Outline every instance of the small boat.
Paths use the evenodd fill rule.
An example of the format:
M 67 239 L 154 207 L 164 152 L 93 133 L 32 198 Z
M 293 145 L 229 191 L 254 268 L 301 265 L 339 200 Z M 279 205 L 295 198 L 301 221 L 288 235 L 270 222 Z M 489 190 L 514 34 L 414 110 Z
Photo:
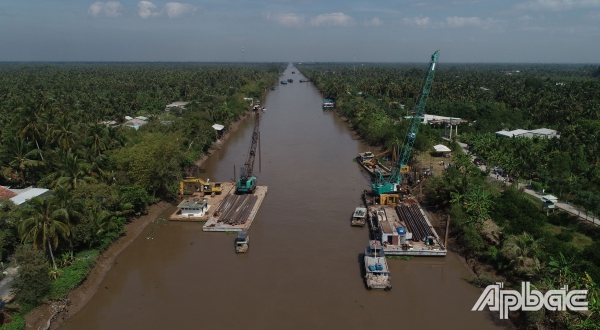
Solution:
M 360 206 L 355 209 L 355 210 L 352 217 L 351 225 L 354 226 L 358 226 L 362 227 L 365 225 L 366 221 L 367 213 L 367 209 L 364 207 Z
M 368 289 L 383 289 L 387 291 L 392 290 L 391 277 L 385 255 L 379 241 L 371 240 L 369 246 L 365 248 L 364 263 L 366 272 L 365 277 L 366 284 Z
M 281 79 L 280 84 L 285 84 L 283 85 L 287 84 L 287 81 L 283 80 L 282 80 Z
M 272 86 L 271 89 L 272 90 L 276 90 L 276 86 Z
M 323 102 L 323 108 L 326 109 L 333 109 L 335 105 L 333 100 L 329 99 L 325 99 Z
M 235 243 L 235 249 L 236 253 L 246 253 L 249 247 L 249 236 L 247 231 L 239 231 L 236 238 Z
M 289 78 L 291 79 L 287 79 L 288 84 L 289 83 L 293 83 L 293 79 Z
M 264 112 L 266 111 L 266 108 L 264 107 L 263 106 L 261 110 Z

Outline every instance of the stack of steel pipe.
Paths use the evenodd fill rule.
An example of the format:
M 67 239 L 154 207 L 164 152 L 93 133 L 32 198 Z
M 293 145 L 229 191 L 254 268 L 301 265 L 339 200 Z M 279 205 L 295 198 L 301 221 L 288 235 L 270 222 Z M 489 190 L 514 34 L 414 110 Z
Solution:
M 395 208 L 398 215 L 401 220 L 403 220 L 407 227 L 407 230 L 413 234 L 413 240 L 417 241 L 421 241 L 427 236 L 431 236 L 435 237 L 430 227 L 424 218 L 422 214 L 416 205 L 412 205 L 410 207 L 402 205 Z
M 246 222 L 254 206 L 258 199 L 258 196 L 246 195 L 234 195 L 232 201 L 228 201 L 228 205 L 225 205 L 226 208 L 224 212 L 220 217 L 219 221 L 231 225 L 240 225 Z

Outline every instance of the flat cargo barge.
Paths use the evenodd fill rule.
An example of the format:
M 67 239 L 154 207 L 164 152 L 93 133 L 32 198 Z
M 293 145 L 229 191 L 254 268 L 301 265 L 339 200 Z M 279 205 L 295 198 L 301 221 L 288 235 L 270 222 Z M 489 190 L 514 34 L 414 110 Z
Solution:
M 381 171 L 382 176 L 386 178 L 391 175 L 391 169 L 380 162 L 379 159 L 374 159 L 374 155 L 369 151 L 363 153 L 359 153 L 356 158 L 357 162 L 361 165 L 366 172 L 373 177 L 377 176 L 378 171 Z
M 210 216 L 203 227 L 203 231 L 219 232 L 234 231 L 247 231 L 251 225 L 268 191 L 268 186 L 257 186 L 253 194 L 244 194 L 236 195 L 234 188 L 224 197 L 221 203 L 214 212 L 211 212 Z
M 446 256 L 447 251 L 445 246 L 434 229 L 426 214 L 415 200 L 411 198 L 407 198 L 394 205 L 378 205 L 370 198 L 365 196 L 365 201 L 368 206 L 369 220 L 369 224 L 372 232 L 375 238 L 382 243 L 383 250 L 386 256 L 437 256 L 442 257 Z

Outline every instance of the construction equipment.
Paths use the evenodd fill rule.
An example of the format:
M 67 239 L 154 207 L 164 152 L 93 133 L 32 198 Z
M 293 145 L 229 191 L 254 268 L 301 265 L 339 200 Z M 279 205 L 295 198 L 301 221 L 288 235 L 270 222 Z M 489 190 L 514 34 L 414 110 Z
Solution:
M 221 183 L 219 182 L 214 183 L 210 183 L 199 178 L 192 177 L 188 177 L 180 181 L 180 195 L 183 196 L 185 192 L 185 188 L 186 183 L 189 184 L 194 184 L 194 190 L 201 193 L 202 195 L 206 195 L 221 194 L 222 190 Z
M 372 158 L 370 158 L 367 160 L 363 161 L 363 165 L 369 166 L 372 167 L 376 165 L 377 163 L 377 159 L 393 150 L 390 148 L 378 154 L 372 156 Z
M 381 173 L 381 171 L 378 171 L 376 180 L 372 185 L 372 189 L 373 193 L 378 195 L 400 191 L 402 177 L 402 173 L 408 170 L 408 163 L 419 128 L 421 124 L 425 108 L 432 85 L 435 73 L 435 66 L 440 50 L 436 50 L 432 56 L 429 64 L 429 68 L 423 82 L 423 87 L 417 99 L 414 112 L 408 127 L 407 132 L 404 138 L 403 147 L 400 153 L 397 164 L 393 169 L 390 177 L 386 180 Z
M 256 188 L 256 178 L 253 174 L 254 161 L 259 140 L 259 131 L 260 113 L 256 111 L 255 116 L 255 122 L 254 129 L 251 142 L 248 153 L 247 159 L 245 163 L 245 167 L 241 168 L 241 174 L 240 178 L 237 182 L 236 191 L 238 193 L 253 193 Z

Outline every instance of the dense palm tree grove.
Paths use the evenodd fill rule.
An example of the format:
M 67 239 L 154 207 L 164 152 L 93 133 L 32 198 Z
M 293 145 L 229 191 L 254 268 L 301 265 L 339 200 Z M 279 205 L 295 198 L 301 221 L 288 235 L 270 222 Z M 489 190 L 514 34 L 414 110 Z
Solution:
M 489 167 L 497 166 L 505 171 L 511 179 L 541 192 L 550 193 L 593 214 L 600 213 L 600 67 L 580 65 L 506 65 L 496 64 L 466 65 L 438 63 L 436 76 L 425 113 L 463 118 L 469 122 L 460 125 L 458 139 L 470 145 L 470 151 L 483 159 Z M 544 329 L 600 329 L 600 229 L 565 213 L 553 213 L 547 216 L 539 199 L 524 193 L 513 185 L 507 186 L 490 179 L 488 174 L 474 165 L 471 156 L 463 153 L 453 140 L 450 145 L 455 153 L 452 166 L 442 174 L 427 180 L 424 187 L 427 203 L 450 216 L 454 248 L 463 255 L 476 274 L 472 283 L 482 285 L 503 281 L 519 290 L 521 281 L 531 281 L 536 288 L 544 291 L 565 286 L 588 290 L 589 311 L 584 313 L 543 311 L 515 313 L 510 318 L 521 328 Z M 335 99 L 337 112 L 346 117 L 368 143 L 389 146 L 403 140 L 407 121 L 401 118 L 410 114 L 425 73 L 425 65 L 395 65 L 302 64 L 297 67 L 313 81 L 326 98 Z M 559 139 L 498 137 L 493 133 L 500 130 L 534 129 L 544 127 L 561 131 Z M 413 153 L 429 151 L 432 145 L 440 141 L 443 128 L 424 124 L 419 132 Z
M 23 274 L 17 284 L 17 301 L 26 305 L 34 305 L 47 298 L 58 298 L 80 282 L 87 274 L 70 270 L 89 263 L 88 259 L 123 234 L 125 223 L 147 211 L 148 205 L 159 199 L 172 199 L 176 194 L 178 181 L 185 167 L 199 158 L 215 140 L 217 134 L 211 126 L 218 123 L 228 126 L 249 108 L 243 97 L 259 98 L 278 76 L 285 66 L 265 64 L 247 65 L 201 64 L 23 64 L 0 64 L 0 184 L 15 189 L 35 187 L 52 189 L 50 197 L 32 199 L 18 208 L 7 200 L 0 201 L 0 251 L 2 260 L 6 261 L 20 245 L 34 247 L 19 249 L 16 260 L 33 266 L 20 267 L 25 271 L 42 272 L 36 276 Z M 137 130 L 123 125 L 126 116 L 143 116 L 149 117 L 148 122 Z M 165 105 L 175 101 L 188 101 L 186 108 L 165 111 Z M 31 279 L 37 281 L 41 277 L 57 279 L 48 285 L 25 283 Z M 37 267 L 41 262 L 35 250 L 45 253 L 47 267 Z

